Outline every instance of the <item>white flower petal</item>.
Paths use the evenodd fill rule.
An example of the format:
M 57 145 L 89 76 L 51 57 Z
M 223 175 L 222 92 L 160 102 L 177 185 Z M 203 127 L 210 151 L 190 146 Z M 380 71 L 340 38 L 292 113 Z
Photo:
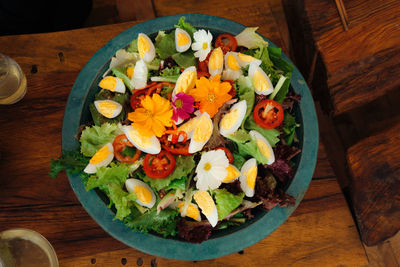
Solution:
M 196 51 L 201 49 L 202 48 L 202 44 L 198 42 L 194 43 L 192 45 L 192 50 L 196 50 Z

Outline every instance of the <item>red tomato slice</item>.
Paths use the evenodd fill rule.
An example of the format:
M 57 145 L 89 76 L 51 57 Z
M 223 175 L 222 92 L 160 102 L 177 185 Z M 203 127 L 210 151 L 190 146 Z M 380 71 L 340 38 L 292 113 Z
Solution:
M 171 153 L 165 150 L 163 150 L 158 154 L 154 155 L 150 154 L 147 154 L 144 159 L 143 166 L 145 172 L 147 176 L 148 176 L 155 179 L 159 179 L 167 177 L 168 175 L 172 173 L 175 168 L 175 159 Z
M 135 146 L 127 139 L 127 138 L 125 134 L 123 134 L 116 137 L 113 142 L 114 154 L 115 158 L 119 161 L 125 163 L 133 163 L 139 159 L 141 154 L 140 150 L 136 148 L 136 154 L 132 157 L 126 156 L 122 154 L 126 146 L 133 147 Z
M 269 99 L 265 99 L 261 101 L 255 106 L 255 107 L 253 111 L 253 117 L 256 123 L 262 127 L 268 129 L 270 129 L 278 127 L 283 121 L 284 116 L 284 112 L 281 105 L 277 102 L 273 100 Z
M 167 136 L 168 135 L 165 135 L 160 138 L 160 140 L 162 148 L 166 150 L 175 155 L 192 155 L 188 150 L 189 146 L 189 142 L 181 143 L 183 142 L 178 142 L 175 144 L 174 144 L 170 141 L 168 141 Z
M 224 147 L 219 147 L 214 150 L 223 150 L 225 153 L 228 159 L 230 164 L 233 164 L 234 160 L 234 158 L 232 154 L 228 148 Z
M 237 42 L 236 38 L 232 35 L 227 33 L 223 33 L 225 34 L 220 34 L 217 38 L 215 42 L 215 48 L 220 47 L 221 47 L 222 50 L 224 54 L 225 54 L 230 51 L 236 51 L 237 47 Z

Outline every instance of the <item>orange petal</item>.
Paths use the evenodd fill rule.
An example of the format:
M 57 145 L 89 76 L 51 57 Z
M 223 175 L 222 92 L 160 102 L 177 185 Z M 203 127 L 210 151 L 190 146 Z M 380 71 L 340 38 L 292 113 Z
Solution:
M 154 113 L 154 105 L 153 101 L 151 97 L 146 95 L 146 97 L 142 100 L 141 101 L 141 105 L 147 110 L 152 113 Z
M 162 123 L 157 120 L 154 120 L 152 125 L 152 129 L 155 134 L 157 137 L 161 137 L 164 133 L 166 129 L 165 128 Z
M 128 119 L 134 122 L 139 122 L 146 121 L 149 117 L 149 115 L 145 108 L 138 108 L 133 112 L 128 114 Z
M 160 122 L 164 125 L 168 127 L 171 127 L 172 125 L 171 120 L 173 113 L 172 109 L 168 111 L 161 114 L 157 114 L 154 118 Z
M 145 136 L 149 136 L 149 137 L 153 135 L 154 135 L 154 134 L 151 127 L 149 128 L 147 128 L 148 125 L 141 124 L 139 123 L 132 123 L 132 127 L 138 130 L 141 135 Z

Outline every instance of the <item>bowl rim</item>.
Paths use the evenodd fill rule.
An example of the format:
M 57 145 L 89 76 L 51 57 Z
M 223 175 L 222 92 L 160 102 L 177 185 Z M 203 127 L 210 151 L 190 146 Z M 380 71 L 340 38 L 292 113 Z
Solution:
M 231 234 L 205 241 L 199 244 L 195 244 L 173 239 L 163 238 L 159 236 L 134 232 L 119 220 L 113 220 L 115 215 L 98 196 L 94 190 L 86 191 L 80 178 L 79 174 L 67 174 L 68 178 L 72 188 L 82 205 L 90 216 L 109 234 L 121 242 L 129 246 L 151 255 L 172 259 L 189 260 L 202 260 L 211 259 L 227 255 L 244 249 L 260 241 L 277 229 L 292 213 L 298 206 L 309 186 L 315 167 L 318 148 L 318 124 L 313 100 L 309 88 L 296 66 L 291 77 L 291 85 L 295 92 L 301 95 L 300 108 L 302 118 L 303 136 L 303 145 L 297 170 L 293 179 L 286 192 L 296 198 L 296 205 L 285 208 L 275 207 L 254 223 Z M 117 50 L 127 46 L 139 32 L 150 33 L 160 30 L 173 28 L 182 15 L 197 28 L 215 29 L 236 34 L 242 31 L 246 26 L 225 18 L 203 14 L 187 13 L 156 18 L 137 24 L 117 35 L 93 55 L 77 77 L 69 96 L 65 110 L 62 129 L 62 151 L 69 151 L 79 148 L 79 143 L 74 137 L 78 131 L 80 120 L 75 119 L 81 117 L 92 82 L 97 76 L 98 69 L 108 63 Z M 291 60 L 282 52 L 283 58 L 293 64 Z M 272 46 L 277 47 L 272 42 L 263 36 Z

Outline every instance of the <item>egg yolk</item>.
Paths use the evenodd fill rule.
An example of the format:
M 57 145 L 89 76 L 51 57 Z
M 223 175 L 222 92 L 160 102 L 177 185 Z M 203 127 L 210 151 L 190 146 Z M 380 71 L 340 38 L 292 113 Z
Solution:
M 221 48 L 219 47 L 213 51 L 210 57 L 209 62 L 209 68 L 213 69 L 214 70 L 218 70 L 222 68 L 223 62 L 223 53 Z
M 150 49 L 150 45 L 147 39 L 143 36 L 139 36 L 138 41 L 138 48 L 141 59 L 142 58 L 144 57 L 145 53 L 149 51 Z
M 269 89 L 269 85 L 265 77 L 261 72 L 260 70 L 256 70 L 254 73 L 253 78 L 253 82 L 256 90 L 259 91 L 264 91 Z
M 257 175 L 257 166 L 252 166 L 247 172 L 245 175 L 246 177 L 246 182 L 248 186 L 252 189 L 254 189 Z
M 233 109 L 223 117 L 221 121 L 221 125 L 222 129 L 226 130 L 232 128 L 237 120 L 239 115 L 238 113 L 239 113 L 238 109 Z
M 212 121 L 206 116 L 201 116 L 198 122 L 194 131 L 193 138 L 194 141 L 203 143 L 205 142 L 211 137 L 213 128 Z
M 179 32 L 178 34 L 177 32 L 177 42 L 178 46 L 183 46 L 189 43 L 189 39 L 188 36 L 183 33 Z
M 189 217 L 195 220 L 198 220 L 199 218 L 199 210 L 194 205 L 190 203 L 187 208 L 185 217 L 186 216 Z M 182 213 L 184 205 L 184 202 L 180 202 L 178 205 L 179 211 Z
M 151 146 L 151 142 L 150 138 L 142 135 L 135 129 L 131 130 L 128 132 L 129 136 L 139 147 L 143 148 L 147 148 Z
M 215 206 L 214 202 L 210 195 L 205 191 L 198 191 L 194 194 L 194 198 L 196 202 L 201 208 L 203 213 L 207 216 L 211 215 Z
M 235 179 L 240 176 L 240 172 L 235 168 L 231 165 L 230 165 L 226 168 L 227 170 L 227 175 L 223 181 L 224 182 L 229 182 Z
M 147 204 L 151 202 L 152 198 L 152 196 L 150 192 L 147 188 L 143 186 L 138 186 L 138 185 L 134 187 L 134 191 L 136 195 L 138 200 L 144 204 Z
M 132 67 L 128 67 L 127 70 L 127 75 L 131 80 L 134 74 L 134 68 Z
M 198 119 L 199 118 L 194 118 L 190 120 L 182 125 L 178 128 L 178 132 L 180 131 L 184 131 L 188 134 L 193 130 L 195 126 Z
M 235 57 L 231 54 L 229 54 L 228 57 L 228 67 L 233 70 L 240 70 L 240 67 Z
M 239 53 L 238 54 L 239 59 L 246 62 L 250 62 L 254 60 L 254 59 L 256 59 L 251 56 L 245 54 Z
M 271 152 L 269 148 L 265 142 L 261 140 L 257 140 L 257 145 L 260 151 L 265 157 L 269 159 L 271 156 Z
M 117 108 L 117 105 L 115 103 L 107 101 L 101 101 L 103 102 L 99 102 L 98 105 L 99 112 L 106 117 L 112 117 L 114 113 Z
M 106 89 L 112 91 L 114 91 L 117 84 L 117 81 L 115 77 L 109 76 L 104 78 L 100 81 L 99 85 L 102 89 Z
M 95 155 L 90 159 L 89 163 L 93 165 L 97 164 L 105 160 L 110 153 L 111 155 L 111 152 L 108 147 L 109 146 L 105 146 L 103 147 L 95 153 Z
M 183 73 L 182 73 L 178 80 L 178 82 L 176 86 L 176 94 L 182 92 L 186 93 L 190 90 L 194 88 L 196 77 L 196 76 L 194 71 L 188 71 Z

